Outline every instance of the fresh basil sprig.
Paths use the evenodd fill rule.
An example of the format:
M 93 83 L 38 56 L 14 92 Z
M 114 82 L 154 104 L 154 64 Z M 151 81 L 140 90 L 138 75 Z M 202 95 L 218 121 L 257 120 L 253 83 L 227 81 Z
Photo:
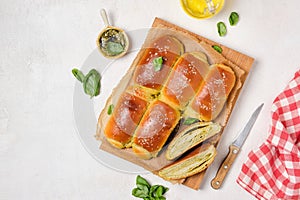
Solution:
M 220 46 L 216 45 L 212 45 L 212 48 L 216 50 L 217 52 L 222 53 L 223 50 Z
M 161 70 L 163 62 L 163 58 L 161 57 L 162 56 L 158 57 L 154 59 L 153 58 L 153 63 L 154 71 L 156 72 Z
M 237 12 L 231 12 L 229 19 L 229 22 L 231 26 L 233 26 L 237 24 L 239 20 L 239 16 Z
M 132 195 L 136 197 L 141 198 L 145 200 L 166 200 L 166 199 L 163 195 L 169 190 L 168 188 L 161 185 L 155 185 L 151 186 L 146 179 L 145 179 L 139 175 L 138 175 L 136 179 L 136 185 L 137 187 L 132 190 Z
M 227 34 L 227 30 L 226 26 L 224 22 L 218 22 L 217 25 L 219 36 L 223 37 L 224 36 Z
M 75 68 L 72 71 L 73 74 L 76 78 L 78 80 L 82 83 L 83 83 L 84 92 L 90 96 L 91 98 L 95 96 L 99 95 L 100 91 L 101 83 L 101 76 L 97 70 L 93 69 L 90 70 L 86 76 L 79 70 Z

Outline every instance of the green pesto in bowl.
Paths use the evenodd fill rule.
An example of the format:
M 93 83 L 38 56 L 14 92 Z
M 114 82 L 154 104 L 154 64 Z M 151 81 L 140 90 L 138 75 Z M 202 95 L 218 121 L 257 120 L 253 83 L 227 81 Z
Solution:
M 99 36 L 97 40 L 97 44 L 100 51 L 105 57 L 110 58 L 117 58 L 122 56 L 126 54 L 129 45 L 128 38 L 124 31 L 117 28 L 113 28 L 109 27 L 102 31 L 99 35 Z

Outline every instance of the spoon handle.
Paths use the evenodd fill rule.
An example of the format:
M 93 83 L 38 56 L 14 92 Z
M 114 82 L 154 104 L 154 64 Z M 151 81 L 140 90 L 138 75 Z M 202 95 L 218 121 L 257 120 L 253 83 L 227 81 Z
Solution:
M 108 19 L 105 9 L 101 9 L 100 13 L 101 13 L 102 20 L 103 20 L 106 27 L 110 26 L 109 25 Z

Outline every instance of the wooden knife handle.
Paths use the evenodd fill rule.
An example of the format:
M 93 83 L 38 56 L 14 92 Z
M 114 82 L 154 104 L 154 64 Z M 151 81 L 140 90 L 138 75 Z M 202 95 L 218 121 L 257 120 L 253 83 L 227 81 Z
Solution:
M 231 166 L 238 154 L 240 149 L 237 147 L 233 145 L 230 145 L 229 148 L 229 152 L 227 156 L 224 160 L 223 162 L 219 168 L 217 173 L 215 177 L 211 182 L 211 184 L 212 188 L 217 189 L 219 189 L 220 188 L 225 177 Z

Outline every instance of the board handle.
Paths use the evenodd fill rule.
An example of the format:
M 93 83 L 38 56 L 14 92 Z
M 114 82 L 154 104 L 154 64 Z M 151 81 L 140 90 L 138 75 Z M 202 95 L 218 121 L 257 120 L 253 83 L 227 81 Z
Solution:
M 217 189 L 219 189 L 221 186 L 231 166 L 238 154 L 240 149 L 238 149 L 240 148 L 233 145 L 230 145 L 229 148 L 229 152 L 225 159 L 224 160 L 219 168 L 217 173 L 215 177 L 211 182 L 211 184 L 212 188 Z

